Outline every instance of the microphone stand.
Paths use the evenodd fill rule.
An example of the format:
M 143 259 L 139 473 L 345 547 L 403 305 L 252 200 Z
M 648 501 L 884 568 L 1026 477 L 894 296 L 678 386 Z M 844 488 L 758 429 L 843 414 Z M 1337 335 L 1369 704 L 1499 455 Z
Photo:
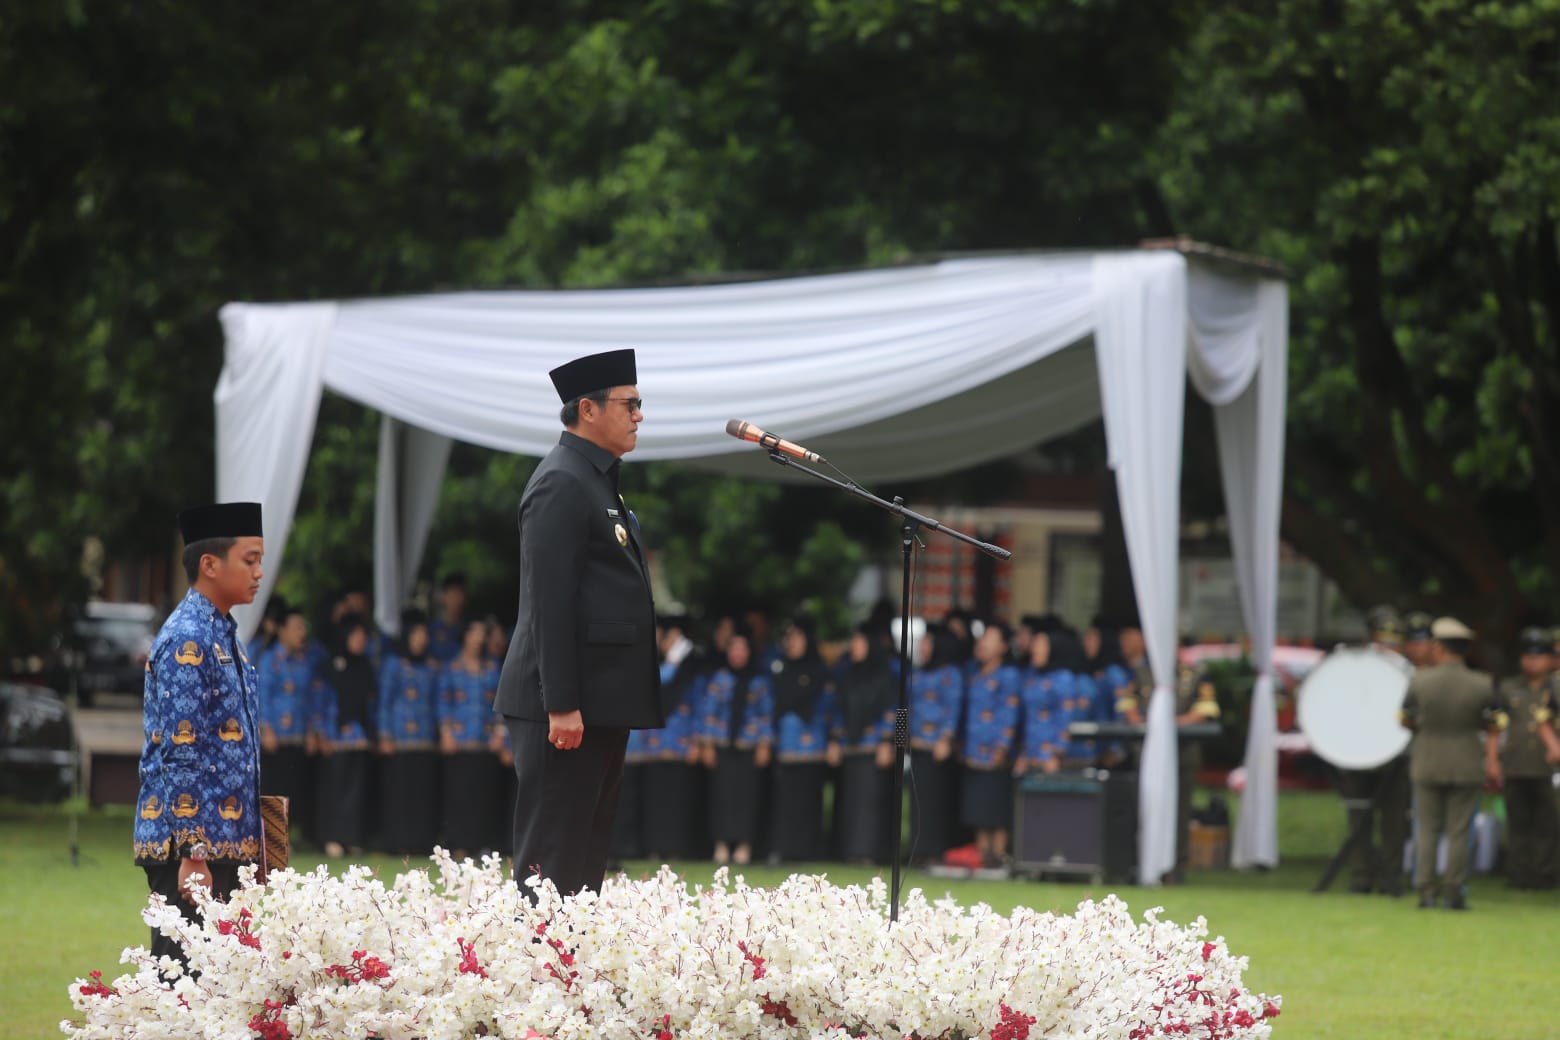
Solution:
M 842 490 L 901 518 L 902 570 L 901 625 L 899 655 L 899 697 L 894 726 L 893 809 L 890 923 L 897 922 L 900 901 L 904 811 L 903 787 L 905 758 L 909 744 L 909 685 L 911 670 L 909 643 L 911 596 L 912 552 L 919 529 L 925 528 L 942 533 L 972 546 L 994 559 L 1005 560 L 1012 556 L 1010 550 L 988 543 L 946 526 L 934 519 L 907 508 L 898 495 L 891 502 L 873 494 L 851 480 L 845 481 L 800 464 L 779 451 L 771 448 L 769 458 L 780 465 L 790 467 Z

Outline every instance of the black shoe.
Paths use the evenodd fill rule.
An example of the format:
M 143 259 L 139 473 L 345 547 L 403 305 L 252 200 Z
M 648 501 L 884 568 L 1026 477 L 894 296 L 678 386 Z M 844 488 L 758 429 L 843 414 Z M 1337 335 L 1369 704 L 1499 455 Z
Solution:
M 1421 894 L 1417 903 L 1419 909 L 1432 909 L 1436 907 L 1436 899 L 1433 895 L 1425 894 Z
M 1451 897 L 1448 901 L 1447 908 L 1456 911 L 1467 911 L 1469 907 L 1464 896 L 1459 894 Z

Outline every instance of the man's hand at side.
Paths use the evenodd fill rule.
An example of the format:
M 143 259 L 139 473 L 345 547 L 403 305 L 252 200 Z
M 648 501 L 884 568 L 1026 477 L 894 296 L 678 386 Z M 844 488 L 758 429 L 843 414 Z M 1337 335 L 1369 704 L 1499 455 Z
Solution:
M 576 710 L 569 712 L 549 712 L 549 742 L 556 748 L 562 750 L 570 750 L 578 747 L 583 739 L 584 727 L 581 711 Z
M 213 885 L 211 871 L 206 861 L 190 858 L 181 858 L 178 874 L 178 890 L 182 898 L 188 902 L 193 902 L 193 898 L 187 889 L 187 885 L 191 877 L 199 875 L 201 879 L 197 882 L 211 892 Z

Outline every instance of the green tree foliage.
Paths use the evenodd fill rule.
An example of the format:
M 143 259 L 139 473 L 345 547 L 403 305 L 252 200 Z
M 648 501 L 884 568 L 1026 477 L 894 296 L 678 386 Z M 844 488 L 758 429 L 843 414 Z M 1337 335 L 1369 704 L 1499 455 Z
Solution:
M 213 488 L 211 392 L 222 360 L 216 313 L 225 301 L 348 297 L 460 287 L 620 285 L 893 263 L 936 251 L 1117 245 L 1178 231 L 1275 256 L 1296 271 L 1286 534 L 1361 601 L 1404 600 L 1478 613 L 1500 628 L 1528 608 L 1553 606 L 1560 551 L 1556 358 L 1557 10 L 1551 0 L 1498 3 L 1270 0 L 1245 5 L 1078 0 L 605 0 L 544 5 L 493 0 L 300 7 L 37 0 L 0 15 L 0 339 L 9 365 L 0 393 L 5 522 L 0 551 L 0 643 L 35 642 L 60 604 L 79 598 L 81 542 L 96 532 L 115 558 L 168 551 L 172 513 Z M 684 468 L 641 465 L 629 488 L 678 596 L 691 605 L 767 597 L 781 610 L 830 601 L 860 544 L 894 544 L 891 527 L 814 489 L 745 486 Z M 282 587 L 297 598 L 367 579 L 375 419 L 348 402 L 326 400 Z M 531 463 L 458 448 L 424 571 L 465 570 L 478 605 L 507 613 L 515 502 Z
M 1164 187 L 1183 230 L 1274 256 L 1294 269 L 1289 449 L 1283 531 L 1360 603 L 1396 601 L 1465 613 L 1498 636 L 1555 607 L 1560 560 L 1560 336 L 1560 253 L 1555 229 L 1560 203 L 1560 8 L 1549 2 L 1496 3 L 1272 0 L 1209 10 L 1188 46 L 1165 149 Z
M 457 287 L 603 285 L 888 262 L 927 250 L 1116 242 L 1167 229 L 1138 140 L 1164 116 L 1171 40 L 1184 31 L 1168 9 L 1135 13 L 1143 32 L 1123 43 L 1114 24 L 1126 2 L 1013 4 L 674 0 L 541 5 L 486 0 L 282 8 L 151 1 L 128 6 L 40 0 L 0 17 L 0 336 L 13 363 L 0 400 L 0 441 L 6 454 L 6 541 L 0 546 L 1 640 L 33 642 L 54 623 L 41 608 L 80 597 L 79 550 L 86 534 L 102 535 L 113 558 L 167 552 L 175 510 L 212 492 L 211 392 L 222 360 L 216 312 L 227 300 L 332 298 Z M 371 480 L 371 421 L 327 405 L 282 588 L 306 599 L 363 574 L 363 484 Z M 760 573 L 736 574 L 693 558 L 782 538 L 772 508 L 665 553 L 689 600 L 747 581 L 750 592 L 795 601 L 817 594 Z M 495 459 L 492 472 L 455 474 L 436 533 L 453 547 L 428 565 L 471 564 L 486 501 L 460 481 L 486 482 L 510 513 L 516 474 Z M 833 577 L 847 554 L 830 527 L 774 567 Z M 710 486 L 701 508 L 676 519 L 701 529 L 734 492 Z

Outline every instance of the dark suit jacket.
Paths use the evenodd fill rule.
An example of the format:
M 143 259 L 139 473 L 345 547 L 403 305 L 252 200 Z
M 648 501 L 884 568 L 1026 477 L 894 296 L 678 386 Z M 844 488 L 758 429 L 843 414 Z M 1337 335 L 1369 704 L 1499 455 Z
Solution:
M 546 722 L 549 712 L 580 711 L 586 726 L 658 728 L 665 724 L 660 701 L 654 611 L 648 573 L 636 527 L 616 489 L 617 459 L 609 452 L 567 431 L 543 460 L 529 480 L 519 505 L 520 591 L 517 622 L 495 700 L 495 710 L 509 717 Z

